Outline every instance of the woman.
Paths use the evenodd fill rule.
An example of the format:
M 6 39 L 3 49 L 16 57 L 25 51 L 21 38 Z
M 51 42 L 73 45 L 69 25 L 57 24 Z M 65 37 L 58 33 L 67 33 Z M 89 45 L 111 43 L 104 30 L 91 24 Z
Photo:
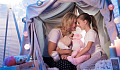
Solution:
M 78 53 L 76 57 L 76 58 L 79 57 L 84 54 L 88 52 L 89 53 L 91 54 L 91 58 L 78 66 L 80 69 L 80 70 L 90 68 L 95 65 L 95 63 L 99 60 L 108 58 L 107 57 L 105 53 L 101 47 L 100 44 L 98 34 L 98 29 L 96 24 L 96 20 L 95 20 L 94 16 L 90 15 L 86 13 L 83 13 L 79 15 L 77 19 L 78 25 L 79 28 L 80 26 L 81 30 L 85 30 L 86 32 L 86 34 L 84 40 L 85 44 L 85 48 Z
M 44 57 L 44 59 L 45 63 L 46 63 L 51 67 L 56 67 L 60 69 L 58 70 L 75 70 L 76 67 L 73 65 L 68 61 L 67 60 L 67 56 L 71 55 L 72 51 L 73 50 L 65 50 L 59 49 L 61 50 L 56 50 L 57 44 L 60 39 L 65 36 L 71 34 L 72 31 L 75 31 L 76 27 L 76 17 L 77 19 L 76 15 L 70 12 L 68 13 L 67 13 L 63 16 L 62 20 L 61 25 L 58 26 L 52 29 L 48 35 L 48 53 L 50 57 Z M 61 57 L 61 60 L 60 60 L 56 62 L 51 58 L 51 55 L 53 51 L 57 51 Z

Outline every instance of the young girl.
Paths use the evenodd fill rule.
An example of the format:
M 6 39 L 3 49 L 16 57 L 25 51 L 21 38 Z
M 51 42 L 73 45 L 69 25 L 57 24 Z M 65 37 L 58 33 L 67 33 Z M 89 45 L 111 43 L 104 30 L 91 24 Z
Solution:
M 84 42 L 85 46 L 85 48 L 79 52 L 76 56 L 76 58 L 79 57 L 84 54 L 88 52 L 89 53 L 91 54 L 91 57 L 95 55 L 96 53 L 100 52 L 101 53 L 100 56 L 96 57 L 94 58 L 97 58 L 96 61 L 94 60 L 93 58 L 92 61 L 90 57 L 90 61 L 88 59 L 86 63 L 80 64 L 83 65 L 79 67 L 86 68 L 90 66 L 91 65 L 87 65 L 89 64 L 94 65 L 91 63 L 97 63 L 95 62 L 97 61 L 101 59 L 103 54 L 105 54 L 100 45 L 99 39 L 98 36 L 98 29 L 96 24 L 96 20 L 95 20 L 94 16 L 90 15 L 86 13 L 82 13 L 84 14 L 80 14 L 77 19 L 78 25 L 78 27 L 82 28 L 81 29 L 86 31 L 86 36 L 85 34 L 84 40 L 85 44 Z M 99 58 L 97 57 L 101 57 Z

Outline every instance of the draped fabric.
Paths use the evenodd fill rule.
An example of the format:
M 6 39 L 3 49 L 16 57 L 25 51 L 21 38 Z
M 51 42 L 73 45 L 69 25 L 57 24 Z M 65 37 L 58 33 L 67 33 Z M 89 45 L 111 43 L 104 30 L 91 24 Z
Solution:
M 45 35 L 47 35 L 52 28 L 60 24 L 61 23 L 61 19 L 63 15 L 67 12 L 73 12 L 76 6 L 78 9 L 79 13 L 85 12 L 91 14 L 89 15 L 93 15 L 97 18 L 98 26 L 97 24 L 99 31 L 99 35 L 102 42 L 101 41 L 101 45 L 103 45 L 109 41 L 109 39 L 110 37 L 110 41 L 113 42 L 117 35 L 116 27 L 113 21 L 113 17 L 111 22 L 109 22 L 110 18 L 110 14 L 108 9 L 107 6 L 108 6 L 106 0 L 47 0 L 42 4 L 44 5 L 39 6 L 36 4 L 32 4 L 27 7 L 26 20 L 26 22 L 24 30 L 28 32 L 28 37 L 24 37 L 23 35 L 22 39 L 20 55 L 28 55 L 28 57 L 34 57 L 34 59 L 38 59 L 38 60 L 40 64 L 43 69 L 44 70 L 46 70 L 42 57 L 43 50 L 44 46 L 44 41 Z M 25 50 L 24 47 L 24 45 L 27 43 L 31 44 L 31 46 L 30 50 Z M 106 27 L 107 29 L 104 28 Z M 103 21 L 104 19 L 104 23 Z M 107 33 L 108 31 L 108 35 Z M 109 49 L 108 47 L 107 49 Z M 109 37 L 108 36 L 109 34 Z
M 41 28 L 40 26 L 36 26 L 35 23 L 33 22 L 29 25 L 29 27 L 28 26 L 29 38 L 27 38 L 25 39 L 25 37 L 23 38 L 22 47 L 21 47 L 21 52 L 20 52 L 20 55 L 28 55 L 28 61 L 30 59 L 30 57 L 33 57 L 33 59 L 37 59 L 40 65 L 40 69 L 46 70 L 46 68 L 42 56 L 41 50 L 40 47 L 42 45 L 44 44 L 43 42 L 44 42 L 44 39 L 42 39 L 42 38 L 44 38 L 44 37 L 42 37 L 43 36 L 43 32 L 42 33 L 41 36 L 42 38 L 38 38 L 39 36 L 38 35 L 36 27 L 39 27 L 39 28 L 43 29 L 43 28 Z M 26 49 L 24 49 L 24 46 L 26 43 L 29 43 L 31 45 L 30 50 L 26 50 Z M 38 41 L 38 39 L 42 40 L 41 39 L 43 40 L 42 42 L 41 41 Z M 42 29 L 41 31 L 43 31 Z M 42 25 L 42 23 L 41 24 Z M 30 41 L 28 42 L 28 41 Z
M 111 41 L 112 43 L 114 41 L 117 35 L 117 32 L 115 24 L 113 21 L 113 18 L 112 19 L 111 23 L 110 21 L 109 23 L 110 17 L 110 13 L 108 8 L 107 1 L 105 0 L 57 0 L 62 3 L 68 2 L 66 3 L 71 2 L 76 2 L 74 1 L 78 2 L 82 1 L 80 2 L 85 2 L 87 4 L 96 8 L 99 8 L 101 13 L 104 18 L 104 19 L 108 33 Z M 112 28 L 112 29 L 111 30 L 111 28 Z
M 41 18 L 41 20 L 43 21 L 46 29 L 45 29 L 46 33 L 45 33 L 47 35 L 51 29 L 58 25 L 61 23 L 61 19 L 63 15 L 67 12 L 73 12 L 75 7 L 75 4 L 73 3 L 60 4 L 60 3 L 58 3 L 58 7 L 56 7 L 55 9 L 50 9 L 50 10 L 48 9 L 45 10 L 45 11 L 42 12 L 46 12 L 46 13 L 43 13 L 39 15 L 38 17 Z M 48 11 L 49 10 L 49 13 L 47 13 Z M 54 6 L 51 6 L 51 7 L 54 7 Z M 54 5 L 53 3 L 52 5 Z M 50 10 L 52 10 L 50 11 Z M 47 11 L 46 10 L 47 10 Z
M 30 57 L 34 57 L 32 58 L 37 59 L 40 65 L 40 69 L 46 70 L 46 68 L 43 60 L 42 55 L 40 48 L 40 46 L 45 46 L 43 45 L 44 43 L 44 39 L 43 38 L 45 37 L 42 37 L 43 36 L 43 32 L 41 32 L 42 34 L 41 35 L 42 38 L 39 37 L 38 39 L 38 37 L 37 30 L 35 25 L 35 21 L 34 23 L 33 18 L 37 16 L 45 10 L 50 4 L 54 2 L 54 0 L 46 0 L 43 5 L 39 6 L 37 6 L 35 2 L 35 4 L 32 4 L 27 7 L 26 20 L 26 25 L 24 31 L 27 30 L 28 34 L 28 37 L 27 38 L 23 37 L 23 40 L 21 44 L 21 50 L 20 55 L 28 55 L 28 61 Z M 26 50 L 25 51 L 24 46 L 26 43 L 30 43 L 31 47 L 30 46 L 30 50 Z M 39 23 L 42 25 L 36 27 L 40 27 L 41 29 L 41 31 L 43 31 L 42 24 L 43 23 Z M 42 42 L 37 40 L 40 38 L 40 40 L 42 40 Z

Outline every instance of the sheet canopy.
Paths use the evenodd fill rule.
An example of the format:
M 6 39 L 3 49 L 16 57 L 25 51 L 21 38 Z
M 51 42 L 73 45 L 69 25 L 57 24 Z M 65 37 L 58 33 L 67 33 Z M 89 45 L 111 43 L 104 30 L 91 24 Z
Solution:
M 21 49 L 20 55 L 26 55 L 31 56 L 35 55 L 39 61 L 40 62 L 42 62 L 42 57 L 41 53 L 43 52 L 44 45 L 44 41 L 45 35 L 47 35 L 51 29 L 51 28 L 55 27 L 55 26 L 60 24 L 62 16 L 67 12 L 71 11 L 72 13 L 76 7 L 80 13 L 85 12 L 89 14 L 94 15 L 97 20 L 98 24 L 97 24 L 99 31 L 99 35 L 102 47 L 106 50 L 107 55 L 109 56 L 109 49 L 107 45 L 106 47 L 106 43 L 108 46 L 111 40 L 112 43 L 113 41 L 116 37 L 117 36 L 117 32 L 115 24 L 113 21 L 113 17 L 109 23 L 110 17 L 110 13 L 108 9 L 108 5 L 106 0 L 56 0 L 47 0 L 42 4 L 44 5 L 39 6 L 36 4 L 32 4 L 27 7 L 26 20 L 27 18 L 24 31 L 28 31 L 29 36 L 27 38 L 23 36 L 22 40 Z M 30 43 L 31 45 L 31 46 L 30 50 L 26 50 L 25 51 L 24 46 L 26 43 Z M 43 66 L 45 65 L 43 64 L 42 64 Z M 33 19 L 33 23 L 32 21 Z

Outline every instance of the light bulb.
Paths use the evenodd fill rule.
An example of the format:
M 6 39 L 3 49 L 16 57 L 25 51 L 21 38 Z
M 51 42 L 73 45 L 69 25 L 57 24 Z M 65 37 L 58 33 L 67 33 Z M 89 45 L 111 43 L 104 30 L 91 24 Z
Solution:
M 114 9 L 114 5 L 111 4 L 108 6 L 109 10 L 113 10 Z
M 114 20 L 114 23 L 117 23 L 115 24 L 120 23 L 120 17 L 116 17 Z
M 40 6 L 43 4 L 43 1 L 37 1 L 37 5 Z
M 24 47 L 26 50 L 29 50 L 31 46 L 30 44 L 25 44 Z
M 23 35 L 25 36 L 23 37 L 28 37 L 28 34 L 26 30 Z
M 26 17 L 23 17 L 22 20 L 23 23 L 26 23 Z

